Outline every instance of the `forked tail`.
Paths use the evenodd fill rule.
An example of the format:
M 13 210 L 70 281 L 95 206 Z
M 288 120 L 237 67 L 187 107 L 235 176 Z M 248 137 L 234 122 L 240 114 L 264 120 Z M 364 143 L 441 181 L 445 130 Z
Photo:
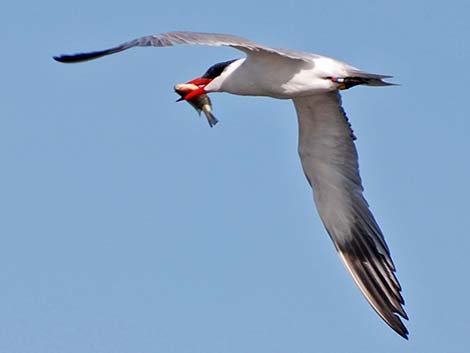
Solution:
M 386 86 L 397 85 L 383 80 L 388 78 L 392 78 L 392 76 L 385 75 L 373 74 L 365 72 L 358 70 L 354 70 L 350 72 L 350 76 L 344 78 L 344 82 L 346 89 L 357 85 L 378 86 Z

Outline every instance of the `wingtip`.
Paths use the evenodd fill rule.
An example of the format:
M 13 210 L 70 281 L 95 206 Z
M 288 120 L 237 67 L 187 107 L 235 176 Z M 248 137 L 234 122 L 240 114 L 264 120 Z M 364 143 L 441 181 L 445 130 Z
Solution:
M 384 322 L 397 334 L 403 338 L 407 340 L 409 339 L 409 332 L 407 328 L 401 318 L 396 314 L 392 314 L 392 317 L 389 317 L 386 321 L 384 318 Z M 408 320 L 407 316 L 405 319 Z
M 60 56 L 53 56 L 53 59 L 58 62 L 66 63 L 67 61 L 68 60 L 64 60 L 64 56 L 62 55 L 58 55 Z
M 87 61 L 92 60 L 108 55 L 124 50 L 127 48 L 125 45 L 123 45 L 109 49 L 97 51 L 81 53 L 73 54 L 65 54 L 52 57 L 55 60 L 62 63 L 75 63 Z
M 58 62 L 65 63 L 75 63 L 84 60 L 81 58 L 82 54 L 77 54 L 73 55 L 63 55 L 53 56 L 53 59 Z
M 64 54 L 66 55 L 62 55 L 54 56 L 53 59 L 58 62 L 65 63 L 74 63 L 91 60 L 96 58 L 102 55 L 100 55 L 94 52 L 92 53 L 82 53 L 70 55 Z
M 406 327 L 403 324 L 402 330 L 396 330 L 395 328 L 395 330 L 400 336 L 406 340 L 409 340 L 409 333 Z
M 384 320 L 396 333 L 402 337 L 407 340 L 409 339 L 409 331 L 400 317 L 401 316 L 404 320 L 409 320 L 408 316 L 402 307 L 402 313 L 394 313 L 392 314 L 393 318 L 393 320 Z

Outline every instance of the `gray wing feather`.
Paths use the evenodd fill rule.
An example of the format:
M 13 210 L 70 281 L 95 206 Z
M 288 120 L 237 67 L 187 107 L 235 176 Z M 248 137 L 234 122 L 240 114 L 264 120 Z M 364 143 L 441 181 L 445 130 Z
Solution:
M 249 54 L 260 52 L 273 54 L 299 60 L 307 61 L 311 58 L 318 57 L 318 55 L 281 49 L 276 49 L 261 45 L 244 38 L 227 34 L 203 33 L 179 31 L 181 32 L 171 32 L 141 37 L 108 49 L 97 51 L 67 55 L 54 56 L 54 59 L 60 62 L 67 63 L 73 63 L 91 60 L 104 56 L 120 52 L 135 47 L 143 47 L 147 46 L 160 47 L 164 47 L 184 44 L 189 45 L 228 46 L 235 48 Z
M 341 98 L 336 91 L 307 97 L 294 98 L 294 102 L 299 122 L 299 153 L 305 174 L 314 191 L 314 199 L 321 218 L 343 262 L 366 299 L 387 324 L 403 337 L 407 338 L 408 332 L 399 316 L 408 319 L 407 315 L 403 308 L 404 303 L 399 282 L 395 276 L 395 268 L 389 250 L 382 233 L 370 210 L 367 202 L 363 196 L 363 189 L 359 172 L 357 152 L 353 141 L 355 137 L 341 105 Z

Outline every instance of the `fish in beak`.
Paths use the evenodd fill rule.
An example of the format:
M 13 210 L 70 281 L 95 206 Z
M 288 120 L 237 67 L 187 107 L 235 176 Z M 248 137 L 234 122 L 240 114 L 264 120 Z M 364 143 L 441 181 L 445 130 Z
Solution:
M 180 95 L 180 98 L 176 102 L 184 100 L 193 106 L 198 113 L 204 112 L 204 113 L 211 128 L 212 127 L 217 124 L 218 121 L 212 113 L 212 106 L 210 98 L 206 95 L 205 86 L 212 80 L 207 78 L 197 78 L 195 79 L 183 84 L 179 84 L 175 85 L 174 89 L 176 93 Z

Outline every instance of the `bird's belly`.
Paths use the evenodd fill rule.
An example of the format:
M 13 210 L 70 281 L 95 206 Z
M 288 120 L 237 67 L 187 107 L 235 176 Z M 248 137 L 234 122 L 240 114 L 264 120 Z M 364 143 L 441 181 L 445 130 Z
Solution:
M 317 76 L 312 74 L 308 75 L 299 74 L 295 76 L 289 81 L 285 83 L 280 85 L 281 89 L 279 93 L 286 98 L 292 98 L 311 95 L 318 93 L 328 92 L 336 89 L 334 83 L 329 79 Z

